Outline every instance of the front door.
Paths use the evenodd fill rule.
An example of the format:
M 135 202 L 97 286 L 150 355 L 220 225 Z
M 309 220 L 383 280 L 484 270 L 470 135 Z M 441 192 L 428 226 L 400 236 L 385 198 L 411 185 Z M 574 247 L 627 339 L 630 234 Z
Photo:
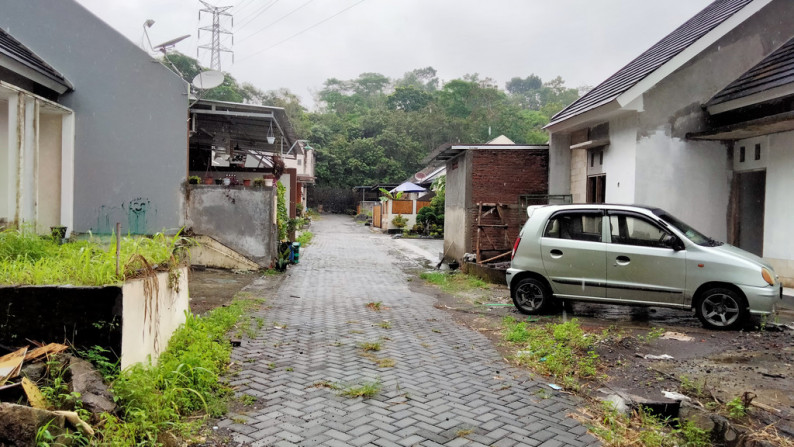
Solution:
M 737 206 L 737 225 L 738 247 L 762 257 L 763 253 L 764 223 L 765 193 L 766 171 L 736 172 L 738 201 Z
M 562 298 L 567 297 L 587 298 L 601 301 L 606 295 L 605 283 L 606 277 L 605 244 L 602 239 L 603 227 L 602 229 L 603 214 L 601 210 L 573 210 L 556 213 L 548 222 L 541 240 L 541 258 L 555 295 Z
M 621 211 L 609 211 L 608 217 L 610 241 L 607 245 L 607 299 L 627 303 L 635 302 L 639 304 L 683 304 L 686 275 L 686 250 L 675 251 L 663 241 L 670 233 L 644 215 Z

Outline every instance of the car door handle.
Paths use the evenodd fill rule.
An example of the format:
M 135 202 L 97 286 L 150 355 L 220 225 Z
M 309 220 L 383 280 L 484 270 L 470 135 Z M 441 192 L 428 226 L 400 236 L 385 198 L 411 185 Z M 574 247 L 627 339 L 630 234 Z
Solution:
M 561 250 L 557 249 L 552 249 L 550 252 L 551 256 L 556 259 L 557 258 L 561 257 L 563 254 L 563 252 Z
M 616 261 L 615 266 L 620 265 L 626 265 L 630 263 L 630 258 L 626 256 L 621 255 L 621 256 L 616 257 Z

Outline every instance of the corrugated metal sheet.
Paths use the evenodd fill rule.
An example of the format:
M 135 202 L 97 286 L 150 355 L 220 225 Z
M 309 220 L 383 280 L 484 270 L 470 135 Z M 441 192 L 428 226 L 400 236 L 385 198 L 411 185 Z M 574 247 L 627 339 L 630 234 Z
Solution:
M 0 55 L 14 60 L 32 69 L 46 77 L 70 89 L 73 87 L 66 78 L 34 53 L 2 29 L 0 29 Z
M 753 0 L 717 0 L 679 27 L 606 80 L 573 103 L 552 117 L 551 122 L 561 121 L 593 109 L 614 99 L 670 60 L 752 1 Z
M 707 105 L 711 106 L 751 95 L 794 82 L 794 38 L 775 51 L 712 98 Z

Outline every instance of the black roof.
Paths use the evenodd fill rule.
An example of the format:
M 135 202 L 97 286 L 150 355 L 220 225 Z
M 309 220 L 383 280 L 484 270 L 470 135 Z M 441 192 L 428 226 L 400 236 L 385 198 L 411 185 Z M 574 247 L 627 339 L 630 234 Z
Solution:
M 794 82 L 794 39 L 792 39 L 764 59 L 713 97 L 706 105 L 710 106 L 723 103 L 751 95 Z
M 600 106 L 616 98 L 626 91 L 726 20 L 753 0 L 716 0 L 700 12 L 603 82 L 551 118 L 552 123 L 564 120 Z
M 61 85 L 67 90 L 73 89 L 71 83 L 60 73 L 48 64 L 24 45 L 2 29 L 0 29 L 0 56 L 11 59 L 33 70 L 54 82 Z M 0 57 L 0 64 L 2 59 Z

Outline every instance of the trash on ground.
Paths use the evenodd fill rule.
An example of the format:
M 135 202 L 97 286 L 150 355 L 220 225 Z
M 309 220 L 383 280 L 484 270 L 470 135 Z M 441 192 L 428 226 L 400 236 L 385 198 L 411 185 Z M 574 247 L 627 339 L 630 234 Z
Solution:
M 546 384 L 551 388 L 555 390 L 562 390 L 562 387 L 558 385 L 551 383 Z
M 678 332 L 668 331 L 663 334 L 660 338 L 662 339 L 666 339 L 682 341 L 693 341 L 694 338 L 683 333 Z
M 644 359 L 653 360 L 671 360 L 675 358 L 667 354 L 657 355 L 647 354 L 643 356 Z
M 28 349 L 26 346 L 15 351 L 0 358 L 0 386 L 4 385 L 9 380 L 19 375 L 26 354 Z
M 45 398 L 40 390 L 37 385 L 29 380 L 24 376 L 21 383 L 29 403 L 34 408 L 42 409 L 46 410 L 48 407 L 47 402 Z
M 675 400 L 680 400 L 691 401 L 691 398 L 687 396 L 677 392 L 665 391 L 663 389 L 662 393 L 664 397 Z

